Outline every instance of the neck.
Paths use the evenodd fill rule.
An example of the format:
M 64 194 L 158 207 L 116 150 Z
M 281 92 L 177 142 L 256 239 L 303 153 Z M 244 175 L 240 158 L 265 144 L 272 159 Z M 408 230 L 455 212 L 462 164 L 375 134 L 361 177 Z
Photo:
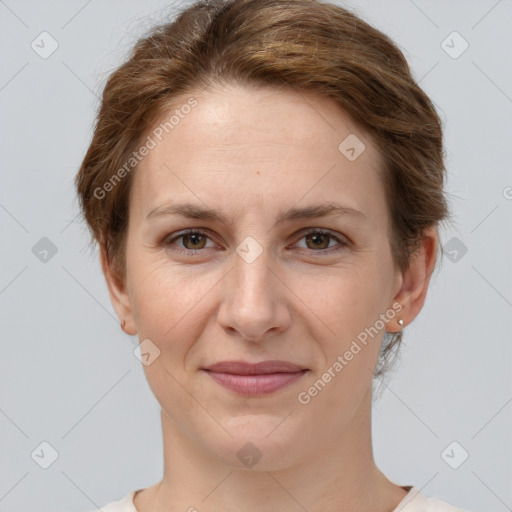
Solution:
M 322 430 L 310 444 L 312 448 L 300 461 L 293 461 L 276 470 L 257 470 L 257 465 L 251 469 L 239 469 L 224 463 L 206 453 L 199 444 L 177 429 L 174 421 L 162 411 L 162 422 L 164 445 L 164 477 L 159 484 L 138 494 L 134 502 L 138 512 L 160 512 L 172 510 L 215 512 L 278 510 L 285 512 L 296 512 L 301 511 L 316 512 L 373 510 L 377 512 L 391 512 L 407 493 L 404 489 L 390 482 L 377 467 L 374 462 L 371 437 L 371 389 L 363 399 L 350 424 L 340 433 L 327 437 Z

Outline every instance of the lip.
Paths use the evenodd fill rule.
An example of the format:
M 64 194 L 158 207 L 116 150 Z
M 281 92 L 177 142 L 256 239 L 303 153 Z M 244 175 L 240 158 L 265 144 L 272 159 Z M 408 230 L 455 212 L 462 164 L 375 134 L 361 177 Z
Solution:
M 290 362 L 277 360 L 269 360 L 256 363 L 251 363 L 240 360 L 234 360 L 230 361 L 221 361 L 205 368 L 206 370 L 221 373 L 225 373 L 241 375 L 257 375 L 273 373 L 290 373 L 304 370 L 304 368 Z
M 215 364 L 203 369 L 211 378 L 224 387 L 241 394 L 253 396 L 271 393 L 288 386 L 302 377 L 308 370 L 289 362 L 272 360 L 255 363 L 250 363 L 243 361 L 223 361 Z

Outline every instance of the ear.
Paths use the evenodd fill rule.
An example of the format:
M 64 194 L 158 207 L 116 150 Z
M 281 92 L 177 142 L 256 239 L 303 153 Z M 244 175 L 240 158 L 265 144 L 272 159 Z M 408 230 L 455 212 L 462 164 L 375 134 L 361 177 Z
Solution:
M 435 228 L 427 228 L 421 241 L 421 245 L 416 252 L 412 255 L 410 264 L 407 270 L 398 274 L 398 290 L 395 295 L 393 302 L 399 302 L 403 307 L 397 315 L 397 319 L 400 318 L 404 320 L 403 327 L 394 322 L 392 323 L 397 325 L 397 329 L 386 329 L 390 332 L 397 332 L 407 325 L 411 323 L 421 310 L 424 304 L 430 281 L 431 276 L 435 266 L 437 256 L 438 240 L 438 235 Z
M 131 303 L 125 282 L 124 283 L 119 274 L 107 260 L 105 249 L 100 247 L 100 259 L 101 265 L 107 284 L 111 301 L 114 308 L 121 323 L 125 321 L 124 331 L 130 335 L 134 335 L 138 333 L 133 318 Z

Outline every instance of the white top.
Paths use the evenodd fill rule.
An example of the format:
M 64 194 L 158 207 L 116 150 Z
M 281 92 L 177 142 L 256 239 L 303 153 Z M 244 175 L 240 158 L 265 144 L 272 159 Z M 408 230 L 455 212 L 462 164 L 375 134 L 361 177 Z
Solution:
M 463 510 L 438 499 L 425 496 L 416 486 L 406 486 L 404 490 L 408 490 L 408 494 L 404 497 L 392 512 L 464 512 Z M 132 491 L 120 500 L 112 502 L 98 510 L 93 512 L 138 512 L 135 507 L 133 501 L 135 493 L 143 489 L 138 489 Z

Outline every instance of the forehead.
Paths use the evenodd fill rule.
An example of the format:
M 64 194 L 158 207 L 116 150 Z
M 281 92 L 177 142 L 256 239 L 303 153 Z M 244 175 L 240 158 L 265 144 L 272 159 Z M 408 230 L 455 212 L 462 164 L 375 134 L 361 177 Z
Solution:
M 236 86 L 224 86 L 186 95 L 175 99 L 173 107 L 158 119 L 149 133 L 155 144 L 139 165 L 134 175 L 130 206 L 140 215 L 171 198 L 191 200 L 220 204 L 237 204 L 240 209 L 251 204 L 269 207 L 274 203 L 295 203 L 303 198 L 314 200 L 339 200 L 341 196 L 349 206 L 380 216 L 385 207 L 381 181 L 382 157 L 367 133 L 332 100 L 321 98 L 309 92 L 270 88 L 249 89 Z

